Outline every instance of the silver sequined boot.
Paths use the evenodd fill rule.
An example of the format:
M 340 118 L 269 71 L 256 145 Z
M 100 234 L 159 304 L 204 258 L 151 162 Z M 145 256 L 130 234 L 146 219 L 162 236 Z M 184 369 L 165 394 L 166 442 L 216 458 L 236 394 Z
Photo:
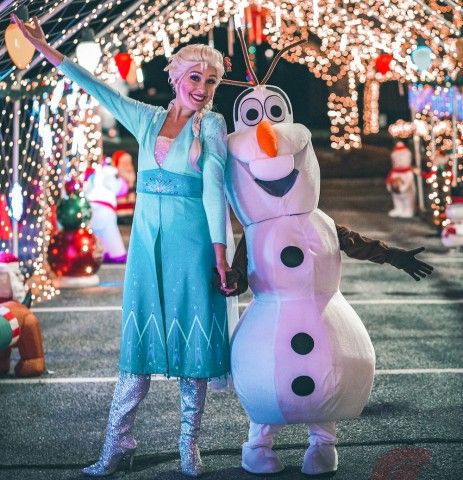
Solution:
M 198 445 L 198 439 L 200 428 L 201 419 L 204 409 L 207 387 L 207 379 L 187 378 L 180 378 L 180 387 L 181 419 L 179 446 L 181 465 L 181 472 L 185 475 L 193 477 L 197 477 L 201 475 L 203 468 L 202 462 Z
M 96 463 L 81 470 L 82 473 L 87 476 L 100 477 L 111 475 L 127 460 L 129 464 L 129 469 L 131 469 L 134 455 L 136 448 L 136 442 L 131 432 L 133 428 L 137 408 L 140 403 L 145 397 L 149 389 L 150 383 L 150 375 L 139 375 L 122 372 L 121 371 L 116 385 L 110 410 L 106 435 L 104 444 L 100 458 Z

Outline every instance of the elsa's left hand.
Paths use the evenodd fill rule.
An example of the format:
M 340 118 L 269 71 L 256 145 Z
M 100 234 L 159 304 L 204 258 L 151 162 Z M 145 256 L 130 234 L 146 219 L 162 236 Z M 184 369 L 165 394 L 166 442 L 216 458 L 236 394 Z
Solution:
M 221 291 L 228 295 L 234 291 L 237 287 L 236 281 L 231 284 L 227 284 L 227 273 L 232 271 L 227 262 L 222 263 L 217 263 L 216 266 L 217 272 L 220 278 L 220 287 Z

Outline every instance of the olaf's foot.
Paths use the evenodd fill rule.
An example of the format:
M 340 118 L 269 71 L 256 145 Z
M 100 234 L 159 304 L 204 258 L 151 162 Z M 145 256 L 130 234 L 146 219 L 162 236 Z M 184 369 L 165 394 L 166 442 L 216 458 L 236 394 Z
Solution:
M 337 470 L 338 462 L 338 455 L 335 446 L 330 444 L 319 444 L 311 446 L 306 450 L 301 471 L 305 474 L 310 475 L 317 475 L 325 473 L 332 473 Z
M 414 212 L 412 211 L 405 210 L 401 212 L 400 217 L 403 218 L 413 218 L 414 216 Z
M 276 453 L 270 447 L 258 447 L 254 448 L 243 446 L 242 451 L 242 468 L 250 473 L 257 474 L 268 474 L 281 472 L 284 468 Z
M 388 216 L 393 218 L 397 217 L 401 217 L 401 211 L 398 209 L 393 209 L 388 212 Z

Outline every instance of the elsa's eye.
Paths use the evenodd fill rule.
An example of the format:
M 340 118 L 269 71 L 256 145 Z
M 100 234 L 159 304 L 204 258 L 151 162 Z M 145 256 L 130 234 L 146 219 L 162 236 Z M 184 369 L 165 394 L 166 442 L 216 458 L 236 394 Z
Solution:
M 193 75 L 190 75 L 190 79 L 196 82 L 199 82 L 200 80 L 200 79 L 199 75 L 195 74 L 191 74 Z

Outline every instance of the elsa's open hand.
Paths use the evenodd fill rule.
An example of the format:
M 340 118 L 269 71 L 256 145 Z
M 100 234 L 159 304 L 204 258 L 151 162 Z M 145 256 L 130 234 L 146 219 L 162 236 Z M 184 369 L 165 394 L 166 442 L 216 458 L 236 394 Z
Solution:
M 16 23 L 26 39 L 29 40 L 39 51 L 41 46 L 47 45 L 47 41 L 38 19 L 35 15 L 32 20 L 32 23 L 26 23 L 22 20 L 17 17 L 16 15 L 12 14 L 11 19 Z

